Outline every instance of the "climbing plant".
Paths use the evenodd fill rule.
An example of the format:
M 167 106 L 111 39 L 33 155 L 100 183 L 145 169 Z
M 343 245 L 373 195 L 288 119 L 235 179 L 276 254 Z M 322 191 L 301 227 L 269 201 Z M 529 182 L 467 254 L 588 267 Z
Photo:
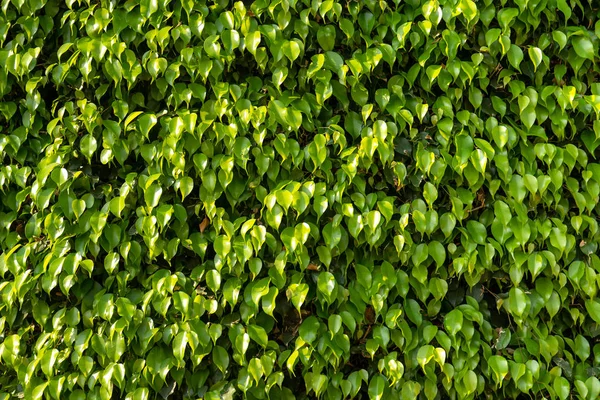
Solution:
M 0 23 L 0 400 L 167 399 L 472 399 L 535 398 L 595 400 L 600 396 L 600 286 L 599 229 L 600 162 L 599 1 L 590 0 L 283 0 L 229 1 L 1 0 Z

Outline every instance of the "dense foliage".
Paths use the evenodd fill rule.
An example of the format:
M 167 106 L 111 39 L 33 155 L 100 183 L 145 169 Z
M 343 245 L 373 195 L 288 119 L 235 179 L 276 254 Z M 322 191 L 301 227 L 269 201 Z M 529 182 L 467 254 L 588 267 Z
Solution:
M 596 0 L 344 0 L 168 1 L 2 0 L 0 18 L 0 399 L 303 399 L 307 398 L 432 399 L 514 398 L 597 399 L 600 394 L 599 214 L 600 166 L 596 159 L 600 143 L 599 4 Z

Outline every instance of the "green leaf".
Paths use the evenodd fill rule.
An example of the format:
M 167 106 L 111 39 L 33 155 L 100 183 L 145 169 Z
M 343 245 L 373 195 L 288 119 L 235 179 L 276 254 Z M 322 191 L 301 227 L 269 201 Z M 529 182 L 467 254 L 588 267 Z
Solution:
M 575 51 L 578 56 L 583 58 L 588 59 L 593 61 L 595 56 L 594 46 L 589 38 L 581 36 L 576 36 L 572 38 L 572 44 Z
M 448 283 L 444 280 L 437 278 L 432 278 L 429 282 L 429 289 L 434 297 L 434 298 L 439 300 L 443 298 L 447 294 L 448 290 Z
M 508 302 L 509 311 L 515 315 L 515 316 L 520 317 L 524 314 L 526 307 L 527 303 L 526 301 L 526 297 L 524 293 L 521 289 L 517 288 L 512 288 L 509 293 L 509 297 Z
M 252 340 L 253 340 L 257 343 L 264 348 L 266 348 L 268 344 L 268 337 L 267 333 L 264 328 L 256 325 L 248 325 L 247 330 L 248 328 L 248 334 Z
M 293 41 L 288 41 L 283 45 L 282 49 L 284 53 L 284 55 L 291 61 L 289 62 L 294 62 L 299 56 L 301 51 L 300 46 L 297 42 L 292 40 Z
M 334 49 L 336 36 L 336 31 L 334 26 L 330 25 L 320 26 L 317 32 L 317 39 L 319 44 L 324 51 L 330 51 Z
M 444 318 L 444 326 L 446 330 L 450 335 L 454 336 L 461 331 L 463 324 L 463 314 L 459 309 L 454 309 L 447 314 Z
M 534 66 L 534 71 L 536 71 L 543 59 L 543 53 L 541 49 L 537 47 L 533 46 L 532 46 L 528 48 L 528 53 L 531 60 Z
M 188 343 L 188 333 L 184 331 L 178 334 L 173 341 L 173 354 L 176 360 L 180 362 L 184 360 L 185 355 L 185 351 Z
M 337 73 L 340 74 L 344 65 L 344 59 L 337 53 L 332 51 L 328 51 L 325 53 L 324 64 L 325 68 Z
M 252 55 L 256 55 L 256 51 L 260 43 L 261 39 L 261 35 L 259 31 L 251 31 L 246 34 L 244 39 L 245 41 L 246 47 Z M 288 44 L 288 51 L 291 56 L 292 54 L 292 47 Z M 294 57 L 291 57 L 286 54 L 286 57 L 290 58 L 290 61 Z
M 94 154 L 97 149 L 97 142 L 95 138 L 91 135 L 90 134 L 86 135 L 81 139 L 80 148 L 84 156 L 88 158 L 89 159 Z
M 356 83 L 351 89 L 351 96 L 354 101 L 360 106 L 363 106 L 368 102 L 369 96 L 368 90 L 362 85 L 360 83 Z
M 497 385 L 501 385 L 509 371 L 508 366 L 508 362 L 504 357 L 500 356 L 491 356 L 488 360 L 488 364 L 493 372 L 493 376 L 495 381 Z
M 554 378 L 553 387 L 556 394 L 560 400 L 564 400 L 568 399 L 571 392 L 571 388 L 568 380 L 562 376 L 558 376 Z
M 370 400 L 378 400 L 383 399 L 384 394 L 387 384 L 385 378 L 381 374 L 377 374 L 370 380 L 368 388 L 368 394 Z
M 479 222 L 474 220 L 467 221 L 467 229 L 470 235 L 471 239 L 475 241 L 475 243 L 482 245 L 486 243 L 487 234 L 487 230 L 485 226 Z
M 590 354 L 590 345 L 588 341 L 581 335 L 577 335 L 574 341 L 574 349 L 575 353 L 579 358 L 581 361 L 585 361 L 589 358 Z
M 407 299 L 405 306 L 405 311 L 407 316 L 411 322 L 418 326 L 422 325 L 423 318 L 421 313 L 421 309 L 419 305 L 416 301 L 412 299 Z
M 45 352 L 42 358 L 41 364 L 41 368 L 43 372 L 46 376 L 53 376 L 54 367 L 59 355 L 59 351 L 56 349 L 52 349 Z
M 418 363 L 425 372 L 425 366 L 434 356 L 434 347 L 431 345 L 426 345 L 421 347 L 420 347 L 417 353 L 417 359 Z
M 140 132 L 144 137 L 149 138 L 149 134 L 152 128 L 156 125 L 157 121 L 157 117 L 153 114 L 143 114 L 142 116 L 137 119 L 137 123 L 140 130 Z
M 600 303 L 596 300 L 586 300 L 585 303 L 585 307 L 590 317 L 598 324 L 600 324 Z
M 156 184 L 152 184 L 144 191 L 144 197 L 147 207 L 154 208 L 158 206 L 162 193 L 162 189 L 160 185 Z
M 329 331 L 333 333 L 333 334 L 337 334 L 340 330 L 341 329 L 343 320 L 341 316 L 336 314 L 330 315 L 330 316 L 328 320 L 328 325 Z
M 497 19 L 503 31 L 506 32 L 509 28 L 514 19 L 519 16 L 519 10 L 511 7 L 506 7 L 508 8 L 503 8 L 498 11 Z
M 469 370 L 464 376 L 463 379 L 463 384 L 466 390 L 466 394 L 474 393 L 477 387 L 477 383 L 478 381 L 477 376 L 474 372 Z
M 440 226 L 442 231 L 446 237 L 447 238 L 451 235 L 454 230 L 456 223 L 456 218 L 453 214 L 449 213 L 444 213 L 440 218 Z
M 320 328 L 320 323 L 318 319 L 314 316 L 310 316 L 302 322 L 299 328 L 299 335 L 302 340 L 310 344 L 316 340 L 318 335 L 318 332 Z
M 331 303 L 334 299 L 337 287 L 337 282 L 336 284 L 335 277 L 329 272 L 325 271 L 320 273 L 318 279 L 317 284 L 319 292 L 324 296 L 327 303 Z
M 521 71 L 520 66 L 520 65 L 524 58 L 524 56 L 523 52 L 521 48 L 513 44 L 508 51 L 507 55 L 510 63 L 513 67 L 519 71 Z
M 225 373 L 229 365 L 229 356 L 227 351 L 222 347 L 217 345 L 213 348 L 212 353 L 212 361 L 222 373 Z
M 446 259 L 446 251 L 444 247 L 439 241 L 433 241 L 428 244 L 428 253 L 435 261 L 437 268 L 443 266 Z
M 158 11 L 158 1 L 156 0 L 141 0 L 140 5 L 140 12 L 145 18 L 149 18 L 152 14 Z

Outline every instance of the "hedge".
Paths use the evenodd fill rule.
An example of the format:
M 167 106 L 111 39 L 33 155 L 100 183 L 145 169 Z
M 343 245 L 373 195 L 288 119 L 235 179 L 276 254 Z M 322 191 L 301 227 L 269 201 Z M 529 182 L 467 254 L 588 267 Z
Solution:
M 0 22 L 0 399 L 340 399 L 501 399 L 505 398 L 596 399 L 600 397 L 599 201 L 600 91 L 599 72 L 600 2 L 593 0 L 282 0 L 230 1 L 2 0 Z

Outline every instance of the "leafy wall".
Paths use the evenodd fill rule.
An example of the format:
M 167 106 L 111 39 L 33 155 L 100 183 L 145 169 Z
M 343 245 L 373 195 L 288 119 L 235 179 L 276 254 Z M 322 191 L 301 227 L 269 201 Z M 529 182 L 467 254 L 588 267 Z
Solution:
M 600 277 L 598 210 L 600 166 L 595 157 L 600 144 L 599 3 L 593 0 L 449 0 L 339 1 L 335 0 L 177 1 L 2 0 L 0 18 L 0 399 L 308 399 L 475 399 L 526 398 L 597 399 L 600 394 L 600 302 L 596 299 Z

